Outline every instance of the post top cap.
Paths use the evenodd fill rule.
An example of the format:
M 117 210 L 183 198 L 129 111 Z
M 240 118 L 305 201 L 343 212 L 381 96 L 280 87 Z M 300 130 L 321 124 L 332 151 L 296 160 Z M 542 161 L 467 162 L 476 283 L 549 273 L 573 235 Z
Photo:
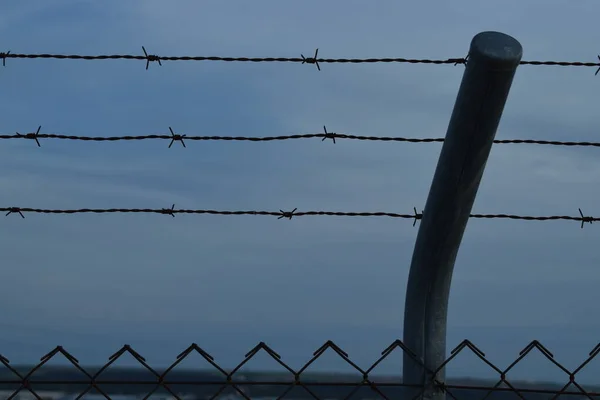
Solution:
M 492 31 L 486 31 L 478 34 L 472 39 L 469 54 L 469 59 L 474 61 L 486 63 L 493 69 L 514 69 L 522 59 L 523 49 L 520 43 L 514 38 L 504 33 Z

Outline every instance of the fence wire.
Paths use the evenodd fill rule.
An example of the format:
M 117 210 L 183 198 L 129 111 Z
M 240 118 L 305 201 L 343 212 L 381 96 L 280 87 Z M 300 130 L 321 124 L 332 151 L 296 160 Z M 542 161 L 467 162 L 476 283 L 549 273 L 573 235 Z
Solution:
M 328 132 L 325 125 L 323 133 L 300 134 L 256 137 L 246 136 L 189 136 L 185 134 L 178 134 L 169 126 L 170 134 L 154 134 L 133 136 L 129 135 L 115 136 L 85 136 L 58 134 L 49 134 L 40 133 L 41 127 L 40 125 L 35 132 L 26 133 L 4 134 L 0 135 L 0 140 L 18 139 L 35 141 L 38 147 L 41 147 L 39 139 L 46 139 L 99 142 L 133 141 L 152 140 L 169 140 L 169 149 L 176 141 L 186 148 L 185 141 L 235 141 L 264 142 L 320 138 L 322 142 L 330 138 L 335 145 L 337 139 L 344 139 L 364 141 L 405 142 L 410 143 L 443 143 L 445 138 L 421 138 L 356 135 L 332 132 Z M 580 141 L 560 141 L 525 139 L 495 139 L 494 144 L 526 144 L 559 146 L 600 147 L 600 142 Z
M 379 364 L 396 352 L 407 354 L 417 363 L 425 368 L 421 360 L 398 339 L 382 352 L 378 360 L 366 368 L 361 368 L 350 359 L 349 355 L 332 341 L 328 341 L 316 351 L 307 363 L 297 370 L 284 362 L 281 356 L 263 342 L 251 349 L 234 369 L 226 369 L 218 364 L 214 357 L 194 343 L 176 357 L 175 361 L 166 369 L 151 368 L 143 357 L 128 344 L 109 357 L 109 361 L 99 368 L 84 368 L 76 358 L 60 345 L 42 357 L 39 364 L 29 369 L 15 366 L 5 357 L 0 354 L 0 363 L 6 371 L 0 370 L 0 389 L 9 388 L 10 394 L 7 399 L 14 399 L 19 393 L 26 392 L 41 400 L 40 388 L 59 388 L 66 392 L 77 393 L 79 399 L 92 391 L 110 400 L 111 394 L 105 387 L 117 388 L 119 392 L 129 387 L 144 388 L 145 399 L 158 392 L 166 392 L 177 399 L 183 399 L 182 392 L 196 393 L 203 387 L 217 387 L 207 398 L 215 399 L 231 391 L 249 400 L 263 390 L 278 391 L 277 399 L 285 398 L 295 390 L 302 389 L 304 396 L 318 400 L 323 398 L 321 388 L 328 386 L 350 389 L 343 399 L 349 399 L 365 389 L 378 398 L 389 399 L 402 397 L 408 393 L 413 400 L 423 394 L 423 386 L 405 385 L 398 379 L 382 380 L 374 371 Z M 600 351 L 600 343 L 577 368 L 571 371 L 554 359 L 554 355 L 538 341 L 533 341 L 522 350 L 516 360 L 503 369 L 493 364 L 482 351 L 466 339 L 450 352 L 450 356 L 435 371 L 428 370 L 426 379 L 454 399 L 459 399 L 468 391 L 478 391 L 485 400 L 497 392 L 511 392 L 523 400 L 526 394 L 550 395 L 553 400 L 563 395 L 582 396 L 591 399 L 600 396 L 600 392 L 586 391 L 575 377 Z M 147 70 L 150 64 L 169 61 L 272 62 L 287 62 L 313 65 L 320 71 L 322 63 L 407 63 L 411 64 L 466 65 L 468 57 L 441 59 L 373 58 L 319 58 L 318 48 L 311 57 L 302 56 L 293 58 L 273 57 L 161 56 L 150 54 L 142 47 L 143 55 L 88 55 L 0 53 L 3 65 L 8 59 L 131 60 L 144 61 Z M 335 143 L 336 139 L 421 143 L 444 142 L 444 138 L 418 138 L 363 136 L 329 132 L 324 128 L 325 133 L 262 137 L 224 136 L 189 136 L 175 133 L 170 127 L 170 135 L 118 136 L 93 137 L 52 134 L 40 134 L 41 126 L 36 132 L 11 135 L 0 135 L 0 139 L 20 139 L 33 140 L 40 147 L 40 139 L 55 139 L 89 141 L 132 141 L 158 139 L 170 141 L 168 148 L 177 142 L 186 147 L 184 140 L 244 141 L 259 142 L 313 138 L 330 139 Z M 6 215 L 17 214 L 24 218 L 26 213 L 61 214 L 150 213 L 174 216 L 178 214 L 204 214 L 233 216 L 248 215 L 273 216 L 279 219 L 307 216 L 384 217 L 412 219 L 414 226 L 424 213 L 403 214 L 388 212 L 287 211 L 231 211 L 196 209 L 176 209 L 174 205 L 170 208 L 45 209 L 21 207 L 8 207 L 0 208 Z M 507 378 L 507 374 L 534 350 L 565 374 L 565 382 L 560 389 L 544 389 L 519 386 Z M 498 381 L 493 385 L 468 385 L 443 382 L 437 375 L 459 355 L 469 351 L 479 359 L 485 367 L 498 374 Z M 327 352 L 333 352 L 360 376 L 355 380 L 316 380 L 308 376 L 307 369 Z M 289 380 L 258 379 L 249 380 L 241 369 L 259 353 L 267 354 L 290 376 Z M 212 367 L 211 379 L 174 380 L 170 378 L 175 368 L 192 354 L 197 354 Z M 579 216 L 532 216 L 505 214 L 471 214 L 470 218 L 487 219 L 507 219 L 533 221 L 568 220 L 584 224 L 600 221 L 600 217 L 585 216 L 579 208 Z M 152 375 L 152 379 L 117 379 L 109 368 L 125 354 L 131 355 L 141 368 Z M 51 372 L 38 379 L 42 367 L 59 355 L 65 358 L 83 378 L 53 379 Z M 520 139 L 494 141 L 500 144 L 525 144 L 600 147 L 600 142 L 572 142 Z M 594 67 L 596 76 L 600 71 L 600 54 L 599 62 L 561 61 L 520 61 L 521 65 L 579 67 Z
M 312 57 L 306 57 L 302 54 L 298 57 L 230 57 L 208 56 L 160 56 L 148 53 L 142 45 L 143 56 L 130 54 L 122 55 L 115 54 L 111 55 L 77 55 L 55 54 L 20 54 L 9 51 L 0 53 L 4 67 L 7 59 L 52 59 L 85 60 L 113 60 L 117 59 L 145 61 L 147 70 L 153 61 L 161 65 L 163 61 L 209 61 L 232 62 L 268 62 L 314 64 L 320 72 L 320 64 L 331 63 L 357 64 L 364 63 L 398 63 L 421 64 L 439 64 L 466 65 L 468 57 L 441 59 L 419 59 L 397 58 L 318 58 L 319 49 L 317 49 Z M 600 72 L 600 62 L 565 61 L 532 61 L 521 61 L 520 65 L 580 67 L 592 67 L 597 68 L 595 75 Z M 597 59 L 600 61 L 600 54 Z
M 413 227 L 423 216 L 423 212 L 418 213 L 414 207 L 414 214 L 402 214 L 390 212 L 350 212 L 328 211 L 297 211 L 297 207 L 290 211 L 281 210 L 277 211 L 238 210 L 179 209 L 175 209 L 174 203 L 171 208 L 152 209 L 148 208 L 92 208 L 70 209 L 47 209 L 20 207 L 0 207 L 0 212 L 5 212 L 5 217 L 13 214 L 20 215 L 23 219 L 25 213 L 55 214 L 114 214 L 118 213 L 157 214 L 169 215 L 173 217 L 177 214 L 202 214 L 228 216 L 252 215 L 257 216 L 274 216 L 278 219 L 292 219 L 293 217 L 312 216 L 365 217 L 386 217 L 408 219 L 413 219 Z M 591 224 L 596 221 L 600 221 L 600 217 L 585 216 L 582 211 L 578 209 L 580 216 L 557 215 L 547 216 L 531 216 L 507 214 L 471 214 L 469 218 L 480 219 L 504 219 L 534 221 L 554 221 L 559 220 L 576 221 L 581 223 L 581 228 L 587 223 Z
M 39 363 L 32 368 L 16 367 L 5 357 L 0 354 L 0 362 L 5 368 L 0 370 L 0 387 L 12 393 L 6 399 L 13 399 L 22 391 L 30 392 L 36 399 L 43 399 L 37 392 L 51 389 L 69 393 L 77 393 L 80 398 L 93 391 L 110 400 L 111 394 L 135 391 L 146 393 L 145 399 L 156 393 L 167 392 L 176 399 L 183 399 L 187 394 L 200 395 L 204 398 L 215 399 L 229 392 L 249 400 L 269 393 L 270 398 L 284 399 L 294 390 L 302 389 L 304 396 L 300 397 L 295 393 L 294 398 L 304 398 L 323 399 L 324 387 L 344 388 L 351 389 L 345 396 L 337 396 L 333 398 L 349 399 L 358 394 L 365 398 L 364 388 L 377 398 L 389 399 L 402 397 L 416 399 L 422 395 L 425 386 L 403 384 L 399 376 L 385 379 L 375 372 L 376 367 L 393 354 L 400 355 L 405 354 L 416 363 L 425 368 L 428 382 L 432 383 L 449 397 L 457 400 L 466 394 L 478 393 L 477 399 L 486 399 L 496 392 L 511 392 L 523 400 L 526 394 L 539 394 L 550 395 L 553 400 L 562 395 L 585 397 L 591 399 L 600 396 L 600 392 L 588 391 L 576 380 L 576 375 L 600 353 L 600 344 L 594 347 L 582 363 L 572 371 L 559 363 L 551 352 L 536 339 L 520 350 L 518 357 L 504 369 L 492 363 L 481 350 L 467 339 L 452 350 L 449 357 L 435 370 L 429 370 L 400 340 L 396 340 L 385 349 L 374 363 L 366 368 L 362 368 L 352 361 L 347 353 L 331 340 L 324 343 L 301 368 L 296 370 L 282 360 L 281 356 L 265 343 L 261 342 L 244 355 L 244 359 L 232 369 L 227 369 L 218 364 L 214 357 L 194 343 L 178 355 L 173 363 L 166 369 L 150 368 L 145 358 L 127 344 L 110 356 L 107 363 L 98 368 L 84 368 L 74 356 L 60 345 L 41 358 Z M 524 386 L 510 381 L 507 376 L 521 361 L 534 352 L 540 354 L 551 364 L 565 374 L 565 383 L 561 383 L 552 388 Z M 467 352 L 475 355 L 481 362 L 481 367 L 498 375 L 495 385 L 468 385 L 445 382 L 437 377 L 458 355 Z M 344 379 L 329 379 L 334 375 L 326 373 L 327 379 L 319 379 L 307 369 L 326 353 L 334 354 L 355 372 L 356 378 L 346 374 Z M 273 373 L 254 374 L 241 369 L 260 353 L 265 354 L 279 365 L 279 373 L 284 372 L 290 379 L 273 378 Z M 123 370 L 110 370 L 111 366 L 126 354 L 132 357 L 138 365 L 137 371 L 144 371 L 149 378 L 141 379 L 138 372 L 135 379 L 123 379 Z M 174 369 L 194 353 L 210 366 L 202 374 L 188 369 L 184 379 L 176 379 L 171 376 L 185 371 Z M 81 378 L 75 379 L 70 374 L 55 372 L 46 369 L 40 374 L 42 367 L 58 355 L 67 360 L 72 369 Z M 44 379 L 35 378 L 36 373 Z

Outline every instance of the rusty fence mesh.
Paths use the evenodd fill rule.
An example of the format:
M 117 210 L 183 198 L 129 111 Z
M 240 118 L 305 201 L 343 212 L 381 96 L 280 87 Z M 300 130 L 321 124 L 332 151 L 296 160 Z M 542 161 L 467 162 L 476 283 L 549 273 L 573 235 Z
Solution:
M 354 363 L 346 352 L 332 341 L 325 342 L 299 370 L 291 368 L 277 352 L 263 342 L 252 348 L 238 365 L 231 369 L 226 369 L 217 363 L 214 357 L 194 343 L 178 355 L 168 368 L 156 369 L 147 364 L 147 360 L 130 346 L 125 345 L 111 356 L 105 365 L 93 368 L 82 366 L 77 358 L 60 345 L 41 358 L 39 363 L 33 367 L 17 366 L 0 354 L 0 399 L 81 399 L 92 398 L 121 399 L 125 398 L 193 399 L 243 398 L 248 399 L 268 398 L 273 399 L 416 399 L 422 395 L 422 386 L 403 384 L 400 375 L 386 377 L 373 371 L 387 358 L 408 355 L 417 363 L 424 365 L 400 340 L 396 340 L 385 349 L 374 363 L 365 368 Z M 428 370 L 428 380 L 445 392 L 448 399 L 518 399 L 555 399 L 559 397 L 599 399 L 600 391 L 578 382 L 576 375 L 600 353 L 600 344 L 594 348 L 577 368 L 570 370 L 556 360 L 553 354 L 536 339 L 523 348 L 516 359 L 503 369 L 495 365 L 470 340 L 465 340 L 452 350 L 445 362 L 434 371 Z M 565 375 L 564 381 L 553 384 L 532 384 L 509 380 L 506 375 L 526 357 L 535 352 L 540 354 Z M 494 383 L 477 384 L 478 380 L 454 379 L 438 379 L 438 373 L 448 365 L 460 354 L 470 352 L 481 361 L 481 368 L 492 372 L 498 377 Z M 306 370 L 327 352 L 336 356 L 355 371 L 355 375 L 314 373 Z M 259 353 L 265 354 L 280 366 L 279 372 L 248 373 L 241 369 Z M 194 354 L 208 364 L 208 368 L 197 370 L 177 368 L 185 359 Z M 113 366 L 124 354 L 132 357 L 140 365 L 125 371 Z M 49 361 L 61 358 L 68 363 L 68 367 L 42 369 Z

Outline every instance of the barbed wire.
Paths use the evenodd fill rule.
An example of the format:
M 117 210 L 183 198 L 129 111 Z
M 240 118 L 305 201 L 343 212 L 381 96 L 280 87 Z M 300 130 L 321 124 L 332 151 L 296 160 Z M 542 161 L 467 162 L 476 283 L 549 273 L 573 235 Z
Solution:
M 335 145 L 337 139 L 344 139 L 364 141 L 404 142 L 413 143 L 443 143 L 445 138 L 420 138 L 377 136 L 354 135 L 332 132 L 328 132 L 324 125 L 324 133 L 301 134 L 257 137 L 241 136 L 191 136 L 175 133 L 173 129 L 169 127 L 170 134 L 156 134 L 132 136 L 128 135 L 118 136 L 84 136 L 57 134 L 49 134 L 40 133 L 41 125 L 36 131 L 24 134 L 17 132 L 13 134 L 0 134 L 0 140 L 20 139 L 36 141 L 37 147 L 41 147 L 39 139 L 48 139 L 101 142 L 156 140 L 168 140 L 170 149 L 175 142 L 179 142 L 186 148 L 185 140 L 196 141 L 238 141 L 263 142 L 308 139 L 319 138 L 323 141 L 330 138 Z M 600 147 L 600 142 L 580 141 L 565 141 L 522 139 L 495 139 L 494 144 L 526 144 L 559 146 Z
M 232 62 L 279 62 L 309 64 L 314 64 L 320 72 L 320 64 L 329 63 L 349 63 L 353 64 L 364 63 L 399 63 L 422 64 L 442 64 L 465 65 L 468 61 L 468 57 L 441 59 L 418 59 L 396 58 L 318 58 L 318 47 L 312 57 L 306 57 L 302 54 L 298 57 L 230 57 L 208 56 L 160 56 L 153 54 L 148 54 L 144 46 L 142 46 L 143 55 L 135 55 L 131 54 L 123 55 L 88 55 L 44 54 L 23 54 L 8 52 L 0 52 L 0 57 L 5 67 L 7 58 L 20 59 L 53 59 L 86 60 L 113 60 L 117 59 L 146 61 L 146 71 L 152 61 L 162 65 L 162 61 L 209 61 Z M 596 76 L 600 71 L 600 62 L 563 61 L 521 61 L 520 65 L 549 66 L 586 67 L 597 67 Z M 597 59 L 600 61 L 600 54 Z
M 167 391 L 178 400 L 184 387 L 189 392 L 198 392 L 202 387 L 219 386 L 210 399 L 215 399 L 229 389 L 248 400 L 259 394 L 253 391 L 276 391 L 283 386 L 286 390 L 276 398 L 283 398 L 296 388 L 304 389 L 311 397 L 318 400 L 322 387 L 354 387 L 343 399 L 349 399 L 362 388 L 370 389 L 383 399 L 398 398 L 398 392 L 390 393 L 389 389 L 396 388 L 412 389 L 413 399 L 420 397 L 425 385 L 406 384 L 399 381 L 399 377 L 384 379 L 374 374 L 376 367 L 393 354 L 408 355 L 410 359 L 426 371 L 426 381 L 456 400 L 458 391 L 475 390 L 487 392 L 484 399 L 496 391 L 512 392 L 522 399 L 524 393 L 535 393 L 552 394 L 554 400 L 563 395 L 582 395 L 590 399 L 594 396 L 600 396 L 600 392 L 586 391 L 576 379 L 576 375 L 600 353 L 600 344 L 596 345 L 581 364 L 573 370 L 568 369 L 557 361 L 549 350 L 537 340 L 532 341 L 520 351 L 517 358 L 505 368 L 501 369 L 490 361 L 483 352 L 468 340 L 464 340 L 450 352 L 450 356 L 435 370 L 430 370 L 401 340 L 396 340 L 383 350 L 377 360 L 367 368 L 362 368 L 350 359 L 349 354 L 330 339 L 317 349 L 303 366 L 296 370 L 282 360 L 281 356 L 263 341 L 253 347 L 233 369 L 226 369 L 218 364 L 213 356 L 194 343 L 181 352 L 167 369 L 151 368 L 145 358 L 127 344 L 110 356 L 106 364 L 94 369 L 82 367 L 78 359 L 60 345 L 41 358 L 39 363 L 28 370 L 22 367 L 14 367 L 6 357 L 0 355 L 0 363 L 6 370 L 0 376 L 0 386 L 11 385 L 12 394 L 7 399 L 13 399 L 22 391 L 28 391 L 38 399 L 42 398 L 35 392 L 43 386 L 80 392 L 79 399 L 93 390 L 110 399 L 109 390 L 105 387 L 110 385 L 113 391 L 118 388 L 120 393 L 125 386 L 144 387 L 148 398 L 159 390 Z M 559 389 L 550 389 L 542 387 L 519 387 L 509 381 L 507 374 L 533 351 L 539 354 L 558 369 L 565 373 L 567 382 Z M 460 354 L 467 352 L 473 354 L 492 371 L 499 375 L 496 385 L 470 385 L 449 383 L 438 379 L 438 374 Z M 334 354 L 358 375 L 355 379 L 346 373 L 345 379 L 339 378 L 335 380 L 306 378 L 308 368 L 326 353 Z M 265 373 L 255 374 L 256 379 L 249 379 L 251 372 L 241 370 L 260 352 L 276 362 L 291 379 L 265 379 Z M 197 370 L 186 378 L 176 380 L 168 376 L 179 372 L 174 369 L 194 353 L 210 366 L 208 377 L 203 378 Z M 140 367 L 153 377 L 141 380 L 138 373 L 135 379 L 123 378 L 123 370 L 112 372 L 108 369 L 126 354 L 132 357 Z M 50 361 L 60 355 L 68 361 L 81 378 L 75 379 L 68 375 L 46 370 L 42 380 L 35 379 L 34 374 Z
M 423 212 L 418 213 L 415 207 L 413 214 L 404 214 L 389 212 L 351 212 L 329 211 L 297 211 L 297 207 L 290 211 L 270 211 L 248 210 L 223 210 L 201 209 L 175 209 L 175 204 L 170 208 L 162 208 L 158 209 L 148 208 L 91 208 L 69 209 L 48 209 L 21 207 L 0 207 L 0 212 L 6 212 L 5 217 L 15 213 L 25 218 L 24 213 L 59 214 L 85 214 L 90 213 L 94 214 L 125 213 L 158 214 L 169 215 L 173 217 L 177 214 L 201 214 L 231 216 L 253 215 L 258 216 L 274 216 L 278 219 L 292 219 L 293 217 L 316 216 L 359 217 L 386 217 L 408 219 L 414 219 L 413 226 L 423 217 Z M 508 214 L 470 214 L 470 218 L 479 219 L 504 219 L 534 221 L 541 221 L 564 220 L 581 222 L 581 228 L 587 223 L 591 224 L 596 221 L 600 221 L 600 217 L 584 216 L 582 210 L 578 208 L 580 216 L 557 215 L 545 216 L 532 216 Z

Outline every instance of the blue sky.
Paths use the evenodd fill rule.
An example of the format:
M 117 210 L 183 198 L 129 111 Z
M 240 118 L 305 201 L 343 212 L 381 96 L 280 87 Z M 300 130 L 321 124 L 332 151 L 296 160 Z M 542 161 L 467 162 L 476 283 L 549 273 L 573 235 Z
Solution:
M 294 366 L 300 366 L 327 339 L 336 341 L 362 366 L 371 363 L 395 338 L 401 338 L 405 288 L 416 232 L 409 219 L 306 217 L 289 220 L 254 216 L 72 215 L 68 216 L 29 214 L 23 220 L 15 214 L 1 220 L 2 287 L 0 301 L 5 305 L 0 323 L 0 353 L 17 363 L 32 362 L 60 343 L 87 365 L 101 362 L 127 342 L 155 365 L 167 365 L 191 342 L 197 342 L 226 366 L 236 364 L 254 344 L 263 339 Z M 451 65 L 323 64 L 319 73 L 312 65 L 266 63 L 174 62 L 153 63 L 147 72 L 143 61 L 8 60 L 0 75 L 3 134 L 35 131 L 89 136 L 168 134 L 168 127 L 189 135 L 267 136 L 328 131 L 363 135 L 435 137 L 444 136 L 464 67 Z M 320 57 L 393 57 L 446 59 L 466 56 L 471 38 L 480 31 L 499 30 L 521 41 L 525 60 L 594 61 L 599 50 L 594 30 L 600 5 L 593 1 L 521 1 L 412 4 L 390 1 L 164 1 L 4 0 L 0 6 L 0 49 L 17 53 L 106 54 L 142 54 L 141 46 L 158 55 L 297 57 L 320 48 Z M 40 149 L 31 141 L 3 140 L 0 147 L 0 204 L 4 207 L 74 208 L 87 207 L 159 208 L 170 207 L 213 209 L 384 211 L 407 213 L 424 206 L 441 145 L 317 140 L 260 143 L 236 142 L 187 142 L 187 148 L 161 141 L 98 143 L 44 140 Z M 506 367 L 533 338 L 542 341 L 567 367 L 575 367 L 598 342 L 597 304 L 600 300 L 596 226 L 580 229 L 577 222 L 531 222 L 496 220 L 470 220 L 458 257 L 451 291 L 448 346 L 469 337 L 495 362 Z M 597 204 L 598 149 L 496 144 L 492 151 L 473 212 L 548 215 L 600 214 Z M 496 138 L 598 140 L 598 81 L 593 68 L 520 66 Z M 514 376 L 554 380 L 563 376 L 533 356 Z M 464 356 L 447 370 L 450 375 L 484 375 L 471 356 Z M 381 371 L 399 371 L 400 354 Z M 331 369 L 338 365 L 331 356 L 316 366 Z M 591 378 L 598 367 L 593 364 L 581 376 Z M 272 367 L 263 359 L 255 367 Z

